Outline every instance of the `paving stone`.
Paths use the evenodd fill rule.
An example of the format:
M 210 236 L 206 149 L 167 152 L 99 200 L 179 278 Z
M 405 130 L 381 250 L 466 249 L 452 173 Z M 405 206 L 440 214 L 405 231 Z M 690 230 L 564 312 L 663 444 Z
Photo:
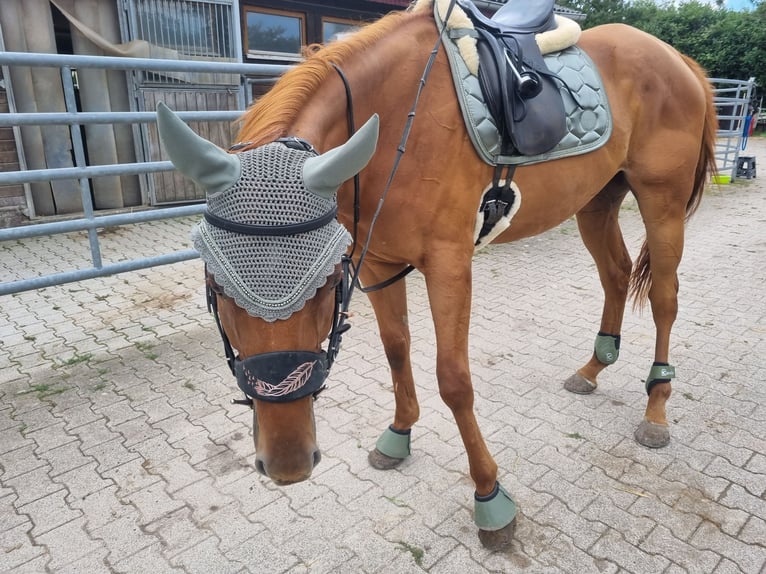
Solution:
M 110 551 L 106 559 L 109 564 L 113 565 L 156 543 L 153 537 L 144 533 L 137 519 L 129 515 L 119 517 L 99 527 L 88 531 L 91 537 L 102 542 Z
M 158 477 L 147 472 L 148 462 L 140 458 L 137 458 L 101 473 L 104 477 L 109 478 L 119 487 L 118 497 L 122 498 L 127 497 L 136 491 L 162 480 Z
M 112 485 L 113 481 L 102 477 L 96 470 L 97 466 L 97 462 L 93 462 L 80 466 L 61 475 L 54 479 L 67 487 L 68 493 L 68 500 L 81 499 L 92 493 Z
M 640 544 L 640 548 L 644 549 L 651 554 L 667 557 L 682 568 L 684 572 L 703 574 L 711 572 L 720 559 L 719 555 L 710 551 L 702 551 L 676 538 L 671 530 L 659 524 Z
M 700 549 L 711 550 L 731 560 L 744 572 L 752 573 L 761 572 L 763 567 L 766 563 L 766 549 L 762 546 L 751 546 L 737 539 L 722 532 L 712 522 L 703 522 L 691 540 L 691 544 Z
M 27 443 L 26 445 L 11 451 L 2 454 L 0 461 L 0 469 L 2 469 L 2 480 L 5 481 L 39 468 L 44 467 L 48 468 L 47 462 L 35 456 L 36 445 L 33 443 Z
M 97 447 L 107 442 L 119 438 L 123 438 L 119 434 L 108 428 L 106 419 L 98 419 L 83 425 L 79 426 L 71 431 L 73 438 L 79 438 L 82 452 L 87 454 L 90 449 Z
M 47 461 L 51 467 L 49 475 L 53 478 L 84 465 L 94 462 L 93 458 L 82 454 L 80 447 L 79 441 L 75 441 L 47 451 L 41 454 L 40 462 Z
M 212 487 L 213 479 L 203 479 L 173 493 L 173 499 L 186 503 L 193 511 L 194 518 L 197 520 L 203 520 L 212 513 L 231 503 L 232 499 L 228 496 L 216 491 Z
M 194 519 L 190 508 L 185 506 L 165 513 L 150 522 L 146 522 L 143 527 L 144 531 L 153 535 L 162 542 L 162 552 L 166 558 L 171 558 L 215 535 L 213 530 Z
M 110 486 L 100 490 L 89 494 L 79 499 L 74 499 L 68 502 L 72 508 L 81 510 L 86 520 L 86 527 L 90 532 L 113 521 L 120 517 L 129 516 L 138 516 L 136 508 L 128 503 L 116 496 L 118 488 L 115 486 Z
M 198 471 L 189 464 L 187 455 L 182 455 L 171 459 L 154 462 L 150 459 L 149 464 L 145 467 L 147 472 L 152 475 L 160 477 L 164 483 L 166 491 L 172 495 L 176 491 L 181 489 L 198 481 L 207 478 L 208 474 Z
M 17 508 L 36 500 L 43 498 L 64 488 L 53 481 L 48 474 L 49 467 L 45 466 L 29 471 L 7 480 L 3 479 L 3 484 L 14 489 L 18 497 L 15 503 Z
M 118 432 L 121 432 L 118 427 L 123 423 L 142 417 L 142 413 L 134 409 L 131 401 L 123 400 L 96 409 L 97 413 L 105 417 L 109 428 Z
M 141 455 L 126 448 L 122 437 L 117 436 L 116 438 L 102 442 L 86 449 L 81 447 L 83 454 L 93 458 L 99 463 L 98 472 L 104 473 L 122 465 L 141 458 Z
M 112 574 L 113 571 L 106 564 L 105 559 L 108 553 L 105 547 L 100 547 L 92 552 L 68 564 L 57 569 L 57 574 L 81 574 L 85 573 L 92 574 Z
M 592 520 L 585 520 L 576 512 L 571 511 L 566 505 L 558 499 L 554 498 L 546 507 L 534 514 L 535 521 L 543 525 L 554 527 L 562 527 L 568 532 L 572 532 L 572 540 L 575 546 L 586 551 L 607 530 L 607 526 L 603 523 Z
M 173 512 L 184 505 L 182 501 L 174 500 L 165 490 L 165 486 L 164 481 L 158 481 L 142 489 L 135 491 L 123 500 L 134 505 L 140 511 L 142 518 L 142 523 L 147 523 L 157 519 L 167 513 Z
M 134 554 L 110 565 L 110 574 L 114 573 L 121 574 L 131 574 L 137 572 L 150 572 L 153 574 L 185 574 L 185 568 L 173 566 L 165 561 L 164 557 L 161 552 L 161 545 L 157 543 L 140 550 Z M 215 572 L 218 570 L 210 570 L 209 572 Z
M 661 555 L 655 554 L 647 554 L 625 540 L 617 531 L 611 529 L 588 551 L 594 558 L 611 561 L 629 572 L 643 573 L 662 572 L 669 564 L 668 559 Z
M 11 572 L 18 568 L 23 568 L 24 564 L 42 557 L 47 561 L 49 559 L 43 546 L 33 544 L 27 534 L 32 527 L 32 522 L 26 522 L 17 526 L 2 532 L 2 552 L 0 552 L 0 571 L 5 572 Z
M 207 574 L 214 571 L 223 574 L 240 572 L 247 563 L 255 565 L 264 572 L 272 572 L 283 571 L 297 560 L 284 552 L 278 552 L 278 562 L 272 562 L 271 550 L 265 537 L 260 538 L 258 544 L 251 544 L 239 547 L 225 556 L 217 547 L 217 541 L 216 537 L 210 537 L 176 556 L 171 560 L 171 564 L 183 567 L 185 571 L 191 574 Z M 280 571 L 274 567 L 279 564 Z
M 29 516 L 18 512 L 14 503 L 17 498 L 15 494 L 11 493 L 1 497 L 0 500 L 0 533 L 14 528 L 22 524 L 29 522 Z
M 629 546 L 637 546 L 655 526 L 655 521 L 644 517 L 638 517 L 628 512 L 612 507 L 602 498 L 595 498 L 579 515 L 590 521 L 600 521 L 611 528 L 604 536 L 608 541 L 613 539 L 612 532 L 619 532 Z
M 51 560 L 48 566 L 51 571 L 57 572 L 63 567 L 86 557 L 92 556 L 87 562 L 91 563 L 93 552 L 100 552 L 103 548 L 101 541 L 93 540 L 84 530 L 85 518 L 78 518 L 67 523 L 61 524 L 45 533 L 34 536 L 35 540 L 46 547 L 50 556 Z
M 28 433 L 26 436 L 34 440 L 37 445 L 36 452 L 41 454 L 45 452 L 66 444 L 73 442 L 77 440 L 77 436 L 67 434 L 64 430 L 64 423 L 62 422 L 43 429 Z
M 81 516 L 80 512 L 72 509 L 67 506 L 65 499 L 68 494 L 66 490 L 60 490 L 49 495 L 18 507 L 19 512 L 28 516 L 34 525 L 31 534 L 37 540 L 39 540 L 39 536 L 63 524 L 65 524 Z
M 32 446 L 36 444 L 32 439 L 25 436 L 25 428 L 22 424 L 18 424 L 14 427 L 3 431 L 3 440 L 0 444 L 0 455 L 6 456 L 5 454 L 26 446 Z

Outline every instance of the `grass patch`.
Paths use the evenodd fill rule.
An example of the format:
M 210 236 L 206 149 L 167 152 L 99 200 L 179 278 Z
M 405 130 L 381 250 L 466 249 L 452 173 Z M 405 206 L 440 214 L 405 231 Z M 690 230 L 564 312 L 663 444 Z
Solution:
M 564 435 L 568 438 L 579 440 L 584 440 L 585 438 L 584 436 L 577 432 L 571 432 L 573 433 L 568 433 Z
M 192 390 L 196 390 L 196 388 L 194 384 L 188 381 L 183 384 L 184 387 L 189 389 Z
M 23 338 L 27 341 L 35 341 L 36 339 L 36 337 L 31 335 L 24 335 Z
M 393 497 L 383 496 L 383 498 L 396 506 L 404 508 L 408 508 L 408 505 L 403 501 Z
M 688 392 L 685 392 L 681 394 L 685 399 L 698 402 L 700 399 L 695 398 L 692 394 Z
M 90 353 L 80 354 L 77 353 L 65 361 L 61 362 L 63 366 L 71 366 L 83 363 L 87 362 L 94 356 Z
M 154 360 L 158 358 L 159 354 L 152 350 L 155 346 L 153 344 L 139 341 L 135 343 L 135 347 L 149 360 Z
M 104 389 L 105 387 L 106 389 L 107 384 L 103 382 L 101 382 L 94 385 L 93 390 L 95 391 L 99 391 Z
M 414 546 L 403 541 L 399 541 L 397 544 L 400 550 L 408 552 L 411 554 L 416 564 L 421 568 L 425 552 L 424 550 L 416 546 Z
M 56 388 L 55 386 L 48 384 L 38 384 L 34 385 L 27 390 L 21 391 L 17 394 L 22 395 L 36 393 L 40 399 L 60 394 L 64 392 L 69 389 L 66 387 L 62 387 Z

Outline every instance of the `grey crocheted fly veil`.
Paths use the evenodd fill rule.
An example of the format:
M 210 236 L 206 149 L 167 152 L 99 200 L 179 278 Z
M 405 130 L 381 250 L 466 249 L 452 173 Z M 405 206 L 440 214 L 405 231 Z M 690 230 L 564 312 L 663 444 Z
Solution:
M 302 308 L 325 282 L 351 242 L 351 236 L 341 224 L 334 220 L 319 229 L 293 236 L 252 236 L 235 233 L 213 226 L 203 219 L 192 232 L 194 246 L 225 293 L 250 314 L 271 321 L 286 318 Z M 302 170 L 305 161 L 312 153 L 289 148 L 281 143 L 272 143 L 238 154 L 241 164 L 241 177 L 233 187 L 208 197 L 208 209 L 212 214 L 237 223 L 261 225 L 279 225 L 300 223 L 321 217 L 334 207 L 335 197 L 327 199 L 307 191 L 303 185 Z
M 264 226 L 279 226 L 304 223 L 325 215 L 335 207 L 335 193 L 340 184 L 362 169 L 374 153 L 378 132 L 378 117 L 374 116 L 344 144 L 321 155 L 275 142 L 237 154 L 229 154 L 197 135 L 162 103 L 157 110 L 160 137 L 171 160 L 180 171 L 193 179 L 207 190 L 207 207 L 210 214 L 234 223 Z M 223 291 L 251 315 L 270 321 L 285 319 L 302 308 L 325 282 L 351 242 L 351 235 L 335 219 L 315 230 L 293 235 L 245 235 L 212 225 L 203 219 L 192 231 L 192 242 Z

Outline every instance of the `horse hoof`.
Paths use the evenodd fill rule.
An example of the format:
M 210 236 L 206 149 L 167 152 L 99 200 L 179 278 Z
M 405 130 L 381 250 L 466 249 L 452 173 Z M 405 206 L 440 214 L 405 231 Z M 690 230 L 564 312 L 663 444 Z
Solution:
M 667 446 L 670 441 L 670 434 L 668 426 L 650 422 L 644 419 L 634 433 L 635 440 L 640 444 L 649 448 L 661 448 Z
M 369 452 L 368 459 L 369 464 L 374 468 L 378 470 L 390 470 L 398 466 L 405 458 L 398 458 L 390 457 L 382 453 L 377 448 Z
M 597 387 L 596 383 L 590 381 L 578 373 L 575 373 L 564 382 L 564 388 L 570 392 L 583 395 L 593 393 Z
M 498 530 L 491 531 L 479 529 L 478 534 L 480 541 L 485 548 L 491 551 L 497 551 L 505 549 L 512 543 L 518 518 L 514 518 L 508 525 Z

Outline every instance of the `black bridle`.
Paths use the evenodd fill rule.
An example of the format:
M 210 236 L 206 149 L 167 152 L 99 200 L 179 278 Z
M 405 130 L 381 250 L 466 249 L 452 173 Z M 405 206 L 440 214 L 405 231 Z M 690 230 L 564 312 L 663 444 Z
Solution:
M 340 349 L 343 334 L 352 326 L 347 322 L 352 294 L 356 287 L 366 293 L 382 289 L 403 278 L 416 268 L 408 264 L 403 270 L 386 280 L 365 288 L 359 282 L 359 274 L 368 251 L 373 230 L 404 154 L 419 100 L 439 50 L 444 29 L 455 4 L 452 0 L 443 21 L 443 27 L 431 52 L 419 84 L 416 96 L 407 118 L 394 163 L 370 224 L 364 246 L 361 251 L 357 266 L 353 263 L 360 213 L 360 176 L 354 175 L 353 243 L 351 252 L 341 257 L 341 279 L 335 289 L 335 302 L 327 349 L 318 352 L 298 351 L 281 351 L 258 354 L 242 359 L 237 356 L 221 323 L 217 302 L 217 294 L 225 295 L 210 277 L 206 282 L 207 310 L 213 314 L 222 339 L 228 364 L 246 398 L 231 402 L 252 407 L 254 399 L 272 402 L 289 402 L 311 395 L 315 398 L 326 388 L 325 381 Z M 204 217 L 209 224 L 231 232 L 248 235 L 275 236 L 297 235 L 321 228 L 336 218 L 337 206 L 318 218 L 296 224 L 268 226 L 237 223 L 214 215 L 207 210 Z M 352 95 L 349 82 L 339 66 L 332 64 L 342 80 L 346 94 L 349 137 L 355 133 L 355 126 Z M 288 137 L 275 140 L 294 149 L 317 153 L 310 143 L 297 137 Z M 247 143 L 233 145 L 231 150 L 247 147 Z
M 312 394 L 315 398 L 325 387 L 324 383 L 340 348 L 342 336 L 350 327 L 346 322 L 353 282 L 348 265 L 342 265 L 342 277 L 335 289 L 335 302 L 332 322 L 327 349 L 318 352 L 300 351 L 281 351 L 258 354 L 242 359 L 236 354 L 222 325 L 218 308 L 217 295 L 225 295 L 210 276 L 206 280 L 207 310 L 213 314 L 220 335 L 222 339 L 228 365 L 245 397 L 241 400 L 233 400 L 235 404 L 253 405 L 253 398 L 270 402 L 290 402 Z M 230 232 L 253 236 L 289 236 L 302 234 L 319 229 L 335 220 L 338 206 L 334 206 L 319 218 L 293 224 L 275 225 L 260 225 L 237 223 L 205 211 L 204 218 L 208 224 Z M 276 140 L 288 147 L 317 154 L 312 145 L 301 138 L 290 137 Z

